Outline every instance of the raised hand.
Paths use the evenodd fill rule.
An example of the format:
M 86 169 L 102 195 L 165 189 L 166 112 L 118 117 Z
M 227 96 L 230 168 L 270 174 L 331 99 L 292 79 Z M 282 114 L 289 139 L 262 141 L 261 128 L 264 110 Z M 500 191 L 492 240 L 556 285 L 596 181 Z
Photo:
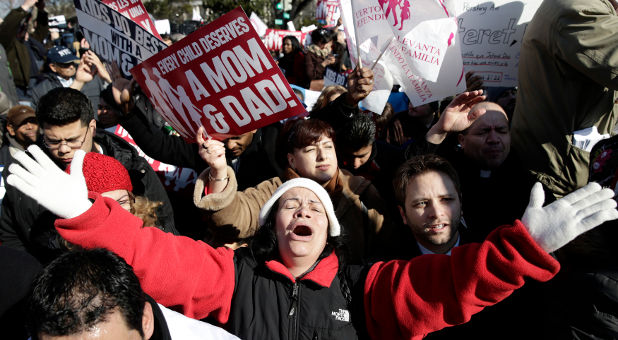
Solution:
M 33 159 L 23 151 L 16 153 L 14 157 L 20 164 L 14 163 L 9 166 L 10 174 L 7 178 L 7 183 L 13 186 L 28 196 L 34 199 L 41 205 L 56 215 L 62 218 L 72 218 L 80 215 L 89 209 L 92 204 L 88 199 L 88 191 L 82 169 L 85 152 L 79 149 L 75 153 L 71 165 L 71 175 L 64 172 L 36 145 L 31 145 L 27 151 L 35 158 Z
M 355 105 L 362 100 L 368 96 L 373 89 L 373 80 L 374 76 L 373 71 L 369 68 L 364 67 L 359 69 L 357 68 L 349 75 L 348 80 L 348 91 L 346 94 L 346 98 L 347 102 L 351 105 Z
M 116 62 L 113 62 L 111 67 L 112 89 L 112 94 L 114 98 L 115 103 L 120 106 L 124 114 L 126 114 L 130 111 L 132 104 L 131 100 L 132 94 L 132 89 L 134 82 L 124 78 Z
M 215 193 L 223 191 L 227 185 L 229 178 L 227 174 L 227 164 L 225 152 L 225 147 L 222 142 L 209 138 L 205 138 L 206 134 L 203 126 L 200 126 L 196 134 L 196 141 L 200 147 L 198 152 L 200 156 L 209 166 L 208 179 L 208 189 L 209 193 Z
M 548 205 L 543 207 L 545 195 L 541 183 L 536 182 L 531 191 L 530 201 L 521 220 L 534 240 L 547 252 L 552 252 L 560 248 L 581 234 L 607 221 L 618 218 L 618 212 L 616 208 L 616 201 L 612 199 L 614 195 L 613 190 L 607 188 L 602 189 L 600 185 L 593 182 Z
M 86 64 L 92 68 L 94 72 L 99 75 L 99 77 L 108 83 L 113 82 L 105 66 L 94 52 L 90 50 L 87 50 L 82 57 L 82 61 L 86 62 Z
M 438 121 L 431 127 L 426 136 L 427 141 L 436 144 L 441 143 L 449 132 L 460 132 L 468 128 L 478 118 L 487 111 L 483 108 L 472 109 L 474 105 L 487 99 L 483 94 L 483 90 L 477 90 L 475 91 L 465 92 L 459 95 L 454 99 L 449 104 L 442 113 Z

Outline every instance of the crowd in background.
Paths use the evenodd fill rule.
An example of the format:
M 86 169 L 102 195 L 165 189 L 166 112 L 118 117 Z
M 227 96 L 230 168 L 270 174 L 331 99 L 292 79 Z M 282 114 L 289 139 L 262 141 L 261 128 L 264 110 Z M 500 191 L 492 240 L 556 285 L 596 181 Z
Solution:
M 68 20 L 67 27 L 50 29 L 44 0 L 26 0 L 0 22 L 0 201 L 0 321 L 8 340 L 81 333 L 99 322 L 124 318 L 132 337 L 157 339 L 220 338 L 373 338 L 484 339 L 497 338 L 614 339 L 618 337 L 618 229 L 612 220 L 570 242 L 580 232 L 569 234 L 574 223 L 591 228 L 597 225 L 596 209 L 606 209 L 597 198 L 589 207 L 567 195 L 595 181 L 614 190 L 618 181 L 615 133 L 618 120 L 618 3 L 614 0 L 545 0 L 527 29 L 520 57 L 518 87 L 486 87 L 479 75 L 466 73 L 466 92 L 416 107 L 396 85 L 382 113 L 370 112 L 358 104 L 373 90 L 373 71 L 352 64 L 340 26 L 315 28 L 306 47 L 295 36 L 285 36 L 274 58 L 288 82 L 296 88 L 321 92 L 305 118 L 292 118 L 219 141 L 204 138 L 200 128 L 193 144 L 186 143 L 160 115 L 139 88 L 132 87 L 129 99 L 114 94 L 129 87 L 117 68 L 103 63 L 81 34 L 77 20 Z M 190 189 L 181 192 L 171 189 L 140 152 L 155 160 L 196 171 Z M 550 216 L 565 233 L 549 237 L 536 229 L 530 206 L 538 200 L 560 212 Z M 291 245 L 306 241 L 312 248 L 285 248 L 278 230 L 281 218 L 325 221 L 325 232 L 308 222 L 290 227 Z M 6 180 L 19 164 L 35 175 L 49 176 L 36 193 Z M 76 164 L 83 175 L 90 200 L 71 200 L 79 185 L 66 181 Z M 347 76 L 345 85 L 324 85 L 327 69 Z M 308 265 L 287 260 L 304 251 L 317 258 Z M 140 151 L 116 133 L 119 126 L 131 135 Z M 24 160 L 25 150 L 45 169 L 36 170 Z M 182 39 L 184 34 L 162 35 L 168 46 Z M 572 203 L 570 223 L 562 213 L 566 202 Z M 324 244 L 314 244 L 317 234 L 324 236 Z M 58 315 L 66 315 L 65 321 L 53 322 Z

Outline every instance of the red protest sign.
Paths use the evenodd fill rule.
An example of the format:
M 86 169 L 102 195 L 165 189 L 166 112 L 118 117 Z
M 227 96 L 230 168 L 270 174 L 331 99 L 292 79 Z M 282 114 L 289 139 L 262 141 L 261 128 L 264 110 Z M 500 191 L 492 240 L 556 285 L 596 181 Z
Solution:
M 300 31 L 294 31 L 274 29 L 266 29 L 266 32 L 262 40 L 263 40 L 264 44 L 269 51 L 277 51 L 281 50 L 282 46 L 282 41 L 284 37 L 290 35 L 296 37 L 302 46 L 304 46 L 306 40 L 307 34 Z
M 157 38 L 162 39 L 156 29 L 145 8 L 140 0 L 100 0 L 105 4 L 115 10 L 119 12 L 126 17 L 130 19 L 152 34 L 156 36 Z
M 325 24 L 328 26 L 335 26 L 340 16 L 339 0 L 318 0 L 316 6 L 316 10 L 315 19 L 320 23 Z
M 199 126 L 203 125 L 210 136 L 220 139 L 233 135 L 238 135 L 273 123 L 286 118 L 306 113 L 304 108 L 285 79 L 279 68 L 266 49 L 243 10 L 239 7 L 205 26 L 135 67 L 131 72 L 155 107 L 183 138 L 193 141 Z

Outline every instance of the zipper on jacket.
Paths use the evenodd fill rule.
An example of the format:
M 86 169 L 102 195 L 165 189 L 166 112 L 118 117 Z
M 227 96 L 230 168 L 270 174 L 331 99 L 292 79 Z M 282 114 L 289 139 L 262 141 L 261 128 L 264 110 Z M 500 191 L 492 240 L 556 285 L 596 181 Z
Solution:
M 300 288 L 298 282 L 295 282 L 293 286 L 291 300 L 291 306 L 288 315 L 289 319 L 290 330 L 289 335 L 294 337 L 294 339 L 298 339 L 298 314 L 299 296 L 299 292 Z

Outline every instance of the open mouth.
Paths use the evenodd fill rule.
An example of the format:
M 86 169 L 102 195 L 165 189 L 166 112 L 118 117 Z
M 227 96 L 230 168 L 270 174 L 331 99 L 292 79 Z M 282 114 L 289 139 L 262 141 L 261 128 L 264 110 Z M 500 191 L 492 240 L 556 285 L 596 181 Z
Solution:
M 436 224 L 426 225 L 425 228 L 430 232 L 437 232 L 442 230 L 447 227 L 447 224 L 441 223 L 443 224 Z
M 311 230 L 308 226 L 302 225 L 298 225 L 293 229 L 293 233 L 298 236 L 310 236 L 312 235 L 312 231 Z

